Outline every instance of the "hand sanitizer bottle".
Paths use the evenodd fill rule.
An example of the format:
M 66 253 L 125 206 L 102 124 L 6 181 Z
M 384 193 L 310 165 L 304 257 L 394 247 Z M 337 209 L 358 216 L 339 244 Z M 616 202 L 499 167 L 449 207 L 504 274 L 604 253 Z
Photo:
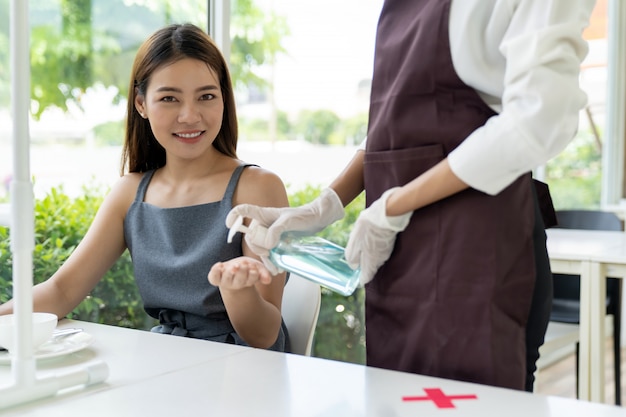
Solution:
M 292 232 L 283 233 L 277 246 L 270 250 L 269 259 L 278 267 L 284 270 L 303 277 L 342 295 L 347 296 L 351 295 L 358 285 L 360 270 L 351 268 L 344 257 L 344 248 L 318 236 L 302 235 Z M 267 229 L 254 221 L 249 228 L 243 225 L 243 217 L 240 216 L 234 223 L 229 232 L 228 241 L 230 242 L 237 231 L 254 235 L 254 239 L 262 239 Z

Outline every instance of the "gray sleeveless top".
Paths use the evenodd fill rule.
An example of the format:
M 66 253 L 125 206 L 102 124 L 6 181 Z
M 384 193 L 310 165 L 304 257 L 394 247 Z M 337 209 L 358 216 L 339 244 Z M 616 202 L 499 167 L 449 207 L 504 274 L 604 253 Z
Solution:
M 161 208 L 144 202 L 145 194 L 155 170 L 147 171 L 143 176 L 138 187 L 136 196 L 127 213 L 124 223 L 125 240 L 132 259 L 135 278 L 146 312 L 160 322 L 152 331 L 242 345 L 247 345 L 236 333 L 228 317 L 219 289 L 208 282 L 207 275 L 210 269 L 216 262 L 225 261 L 242 255 L 241 234 L 236 234 L 231 244 L 227 243 L 228 230 L 225 224 L 225 219 L 232 206 L 233 195 L 242 171 L 247 165 L 240 165 L 234 171 L 221 201 L 179 208 Z M 277 342 L 269 349 L 282 351 L 289 350 L 286 327 L 283 322 Z

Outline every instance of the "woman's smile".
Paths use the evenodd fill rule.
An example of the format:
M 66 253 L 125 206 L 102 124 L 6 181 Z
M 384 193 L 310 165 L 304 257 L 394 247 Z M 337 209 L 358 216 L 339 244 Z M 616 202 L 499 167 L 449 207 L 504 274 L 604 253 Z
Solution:
M 196 143 L 201 140 L 202 137 L 205 132 L 203 129 L 202 131 L 186 132 L 182 132 L 174 133 L 173 135 L 180 141 L 184 143 L 193 144 L 191 143 Z

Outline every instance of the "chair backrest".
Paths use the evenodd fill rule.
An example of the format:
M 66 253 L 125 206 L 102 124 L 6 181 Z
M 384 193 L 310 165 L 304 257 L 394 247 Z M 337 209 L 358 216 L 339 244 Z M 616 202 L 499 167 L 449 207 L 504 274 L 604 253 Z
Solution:
M 615 213 L 595 210 L 560 210 L 556 212 L 558 224 L 556 228 L 596 230 L 618 231 L 623 230 L 622 222 Z
M 284 290 L 282 305 L 282 316 L 289 333 L 292 352 L 303 355 L 310 356 L 312 348 L 314 334 L 320 310 L 321 302 L 321 289 L 319 285 L 295 274 L 291 274 Z

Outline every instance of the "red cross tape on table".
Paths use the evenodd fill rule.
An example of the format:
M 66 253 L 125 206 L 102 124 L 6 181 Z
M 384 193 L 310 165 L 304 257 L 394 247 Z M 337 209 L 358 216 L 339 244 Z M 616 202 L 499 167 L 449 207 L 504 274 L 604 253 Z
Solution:
M 458 400 L 477 399 L 477 396 L 472 394 L 466 395 L 452 395 L 448 396 L 444 394 L 442 390 L 438 388 L 424 388 L 424 392 L 426 393 L 426 396 L 406 396 L 402 397 L 402 401 L 433 401 L 438 408 L 456 408 L 452 401 L 454 400 Z

